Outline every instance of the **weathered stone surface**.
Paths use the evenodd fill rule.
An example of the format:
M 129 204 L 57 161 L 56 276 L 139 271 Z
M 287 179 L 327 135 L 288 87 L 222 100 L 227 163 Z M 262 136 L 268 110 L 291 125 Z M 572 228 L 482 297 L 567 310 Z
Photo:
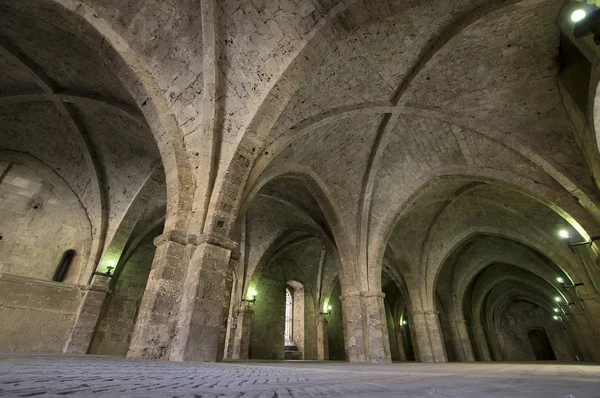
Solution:
M 600 270 L 597 244 L 585 244 L 600 233 L 598 118 L 599 49 L 592 37 L 574 38 L 569 14 L 578 4 L 544 1 L 456 0 L 443 1 L 391 0 L 232 1 L 4 0 L 0 10 L 0 350 L 87 352 L 179 361 L 219 361 L 224 357 L 284 359 L 285 288 L 294 294 L 288 321 L 297 358 L 376 363 L 414 359 L 425 362 L 489 360 L 532 360 L 533 342 L 523 337 L 532 329 L 543 329 L 558 360 L 600 360 Z M 77 254 L 62 284 L 50 282 L 63 252 L 72 248 Z

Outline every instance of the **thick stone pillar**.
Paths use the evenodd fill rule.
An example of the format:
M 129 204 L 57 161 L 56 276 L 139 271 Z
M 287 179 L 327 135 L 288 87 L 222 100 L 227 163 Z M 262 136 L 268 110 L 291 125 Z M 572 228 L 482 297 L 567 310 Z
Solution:
M 412 317 L 411 330 L 414 336 L 416 356 L 422 362 L 447 362 L 447 358 L 441 328 L 437 311 L 429 310 L 431 311 L 413 311 L 411 314 Z
M 344 326 L 345 347 L 347 357 L 350 362 L 389 363 L 391 359 L 383 298 L 384 298 L 384 293 L 376 293 L 364 292 L 359 294 L 346 296 L 341 296 Z
M 317 334 L 317 360 L 329 360 L 328 332 L 328 322 L 324 314 L 317 314 L 316 320 Z
M 567 327 L 570 335 L 573 336 L 573 340 L 576 344 L 579 352 L 578 355 L 580 360 L 587 361 L 600 361 L 600 346 L 598 343 L 599 339 L 597 330 L 595 330 L 595 323 L 590 319 L 594 316 L 588 312 L 586 307 L 586 312 L 580 311 L 571 313 L 566 320 L 568 320 Z
M 183 361 L 197 361 L 212 362 L 222 359 L 223 346 L 220 342 L 222 338 L 223 324 L 226 312 L 226 307 L 229 303 L 226 299 L 226 284 L 232 250 L 237 245 L 233 242 L 208 235 L 202 235 L 189 241 L 195 246 L 187 271 L 181 294 L 181 304 L 179 308 L 175 337 L 170 348 L 170 360 Z
M 155 238 L 157 248 L 129 350 L 128 357 L 176 360 L 215 361 L 221 359 L 223 349 L 219 354 L 219 349 L 223 328 L 223 314 L 226 306 L 225 297 L 227 274 L 231 253 L 235 243 L 204 235 L 193 239 L 188 242 L 185 235 L 176 231 L 171 231 Z
M 469 335 L 466 321 L 464 320 L 452 320 L 450 323 L 451 332 L 452 334 L 451 339 L 454 350 L 457 356 L 457 360 L 463 362 L 471 362 L 475 360 L 471 343 Z
M 404 339 L 404 335 L 406 332 L 406 328 L 400 325 L 395 326 L 395 331 L 397 343 L 399 350 L 400 360 L 403 361 L 407 361 L 407 356 Z
M 189 255 L 187 247 L 186 235 L 177 231 L 169 231 L 155 238 L 154 243 L 157 247 L 145 291 L 141 302 L 135 327 L 127 356 L 133 358 L 156 359 L 170 359 L 170 351 L 176 332 L 180 309 L 182 291 L 189 262 Z
M 232 252 L 230 260 L 230 266 L 226 273 L 225 282 L 225 288 L 223 304 L 223 309 L 218 354 L 217 361 L 221 361 L 223 357 L 227 357 L 225 353 L 225 348 L 228 343 L 229 333 L 230 311 L 232 296 L 232 292 L 234 276 L 233 272 L 239 260 L 239 252 Z
M 252 323 L 252 318 L 254 311 L 248 306 L 244 306 L 236 311 L 236 326 L 233 332 L 233 340 L 232 359 L 248 359 L 249 355 L 250 339 Z
M 492 361 L 489 347 L 487 341 L 485 330 L 482 325 L 477 325 L 472 327 L 473 334 L 478 350 L 479 357 L 481 361 Z
M 344 340 L 346 355 L 349 362 L 366 362 L 365 350 L 363 332 L 362 307 L 362 297 L 358 295 L 346 296 L 340 296 L 340 298 L 342 305 Z
M 109 291 L 109 278 L 105 278 L 97 275 L 93 280 L 91 285 L 82 287 L 83 297 L 79 306 L 75 321 L 68 340 L 63 348 L 63 352 L 75 354 L 84 354 L 88 351 L 95 328 L 99 318 L 104 301 Z

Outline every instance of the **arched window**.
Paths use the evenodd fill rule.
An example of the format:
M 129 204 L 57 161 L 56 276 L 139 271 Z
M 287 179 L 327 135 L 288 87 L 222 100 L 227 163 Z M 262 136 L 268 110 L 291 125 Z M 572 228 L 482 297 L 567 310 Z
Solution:
M 293 302 L 292 295 L 289 289 L 286 288 L 286 296 L 285 319 L 285 330 L 284 337 L 291 340 L 292 338 L 293 326 L 292 328 L 293 322 Z

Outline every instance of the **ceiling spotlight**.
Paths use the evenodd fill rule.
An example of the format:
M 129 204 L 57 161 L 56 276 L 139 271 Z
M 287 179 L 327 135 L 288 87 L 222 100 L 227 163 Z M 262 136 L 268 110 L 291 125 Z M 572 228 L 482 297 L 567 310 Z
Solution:
M 559 320 L 559 316 L 555 315 L 553 317 L 554 320 Z
M 582 9 L 576 9 L 571 15 L 571 20 L 574 22 L 578 22 L 582 20 L 587 16 L 586 12 Z
M 558 313 L 559 311 L 559 309 L 557 308 L 555 308 L 553 309 L 555 313 Z
M 560 284 L 564 283 L 564 279 L 561 277 L 557 277 L 556 281 L 559 283 L 562 283 Z
M 562 300 L 563 299 L 559 296 L 557 296 L 553 299 L 557 302 L 561 302 Z
M 560 230 L 559 232 L 559 236 L 564 239 L 568 239 L 569 238 L 569 234 L 567 230 Z

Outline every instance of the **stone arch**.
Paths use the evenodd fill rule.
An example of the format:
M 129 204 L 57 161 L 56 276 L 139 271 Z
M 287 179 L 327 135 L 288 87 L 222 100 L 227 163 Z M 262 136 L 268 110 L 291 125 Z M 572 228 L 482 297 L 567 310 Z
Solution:
M 124 86 L 135 100 L 154 136 L 160 153 L 165 172 L 167 187 L 167 209 L 165 223 L 165 230 L 176 230 L 187 234 L 193 199 L 193 191 L 195 185 L 182 134 L 174 116 L 168 107 L 162 91 L 135 50 L 131 48 L 129 44 L 111 25 L 108 21 L 100 17 L 93 8 L 79 0 L 48 0 L 81 20 L 86 24 L 90 26 L 104 38 L 107 44 L 103 50 L 106 55 L 102 59 L 118 72 L 118 76 Z
M 236 222 L 238 224 L 256 196 L 265 185 L 280 178 L 292 178 L 301 182 L 303 186 L 316 201 L 325 218 L 332 235 L 330 240 L 332 245 L 336 248 L 340 258 L 342 266 L 341 276 L 344 281 L 348 278 L 355 278 L 355 261 L 352 255 L 352 248 L 347 234 L 341 223 L 340 211 L 336 205 L 331 199 L 331 195 L 322 180 L 308 167 L 295 164 L 290 164 L 284 169 L 275 171 L 261 177 L 244 195 L 245 198 Z
M 461 167 L 452 167 L 448 168 L 436 169 L 429 172 L 415 184 L 407 199 L 394 208 L 390 209 L 384 216 L 377 229 L 372 230 L 369 263 L 369 281 L 375 281 L 380 271 L 385 248 L 394 229 L 408 207 L 417 200 L 440 179 L 452 179 L 457 178 L 475 182 L 489 183 L 507 187 L 514 191 L 519 192 L 547 206 L 571 224 L 573 228 L 585 238 L 590 236 L 582 226 L 586 224 L 586 228 L 594 228 L 594 225 L 585 220 L 584 215 L 575 202 L 560 200 L 565 194 L 561 194 L 549 188 L 543 187 L 531 180 L 511 173 L 507 173 L 485 168 Z M 570 214 L 577 214 L 576 219 Z M 554 203 L 560 201 L 561 206 Z
M 433 304 L 435 289 L 435 285 L 437 282 L 441 268 L 453 251 L 475 235 L 488 235 L 501 237 L 518 242 L 540 253 L 545 253 L 548 258 L 556 264 L 563 267 L 565 274 L 572 278 L 576 275 L 581 274 L 577 270 L 577 264 L 575 258 L 565 258 L 562 254 L 558 253 L 549 245 L 542 245 L 536 242 L 531 241 L 527 236 L 511 230 L 496 228 L 492 228 L 472 227 L 455 236 L 447 246 L 450 249 L 444 251 L 445 254 L 442 260 L 436 264 L 432 270 L 433 273 L 429 274 L 426 281 L 425 280 L 427 296 L 422 299 L 425 305 L 429 305 Z

